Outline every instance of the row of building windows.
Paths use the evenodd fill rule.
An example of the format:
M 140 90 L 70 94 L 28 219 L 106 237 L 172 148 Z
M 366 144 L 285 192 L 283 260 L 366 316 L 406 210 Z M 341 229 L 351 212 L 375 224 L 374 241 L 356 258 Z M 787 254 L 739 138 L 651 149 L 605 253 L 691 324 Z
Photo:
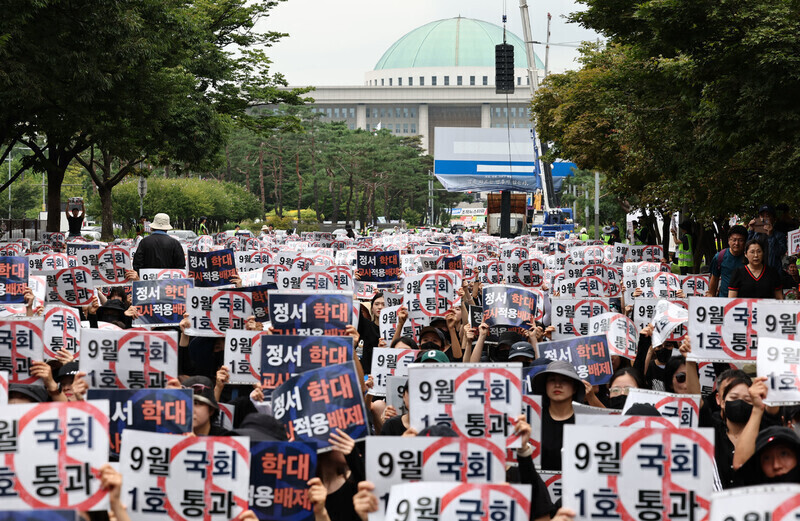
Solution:
M 312 113 L 319 113 L 324 117 L 336 119 L 342 119 L 355 118 L 355 107 L 333 107 L 331 108 L 311 108 Z
M 523 118 L 530 119 L 531 115 L 529 106 L 525 108 L 523 107 L 510 107 L 510 117 L 514 118 L 518 117 Z M 509 107 L 494 107 L 494 117 L 509 117 Z
M 395 78 L 384 78 L 369 81 L 369 85 L 373 86 L 377 86 L 380 80 L 380 86 L 404 86 L 403 77 L 397 77 L 394 84 Z M 466 85 L 464 76 L 459 75 L 455 77 L 455 85 L 459 86 Z M 468 76 L 468 85 L 473 86 L 478 85 L 476 76 Z M 446 74 L 443 78 L 443 86 L 451 86 L 450 76 Z M 438 76 L 430 76 L 430 85 L 434 86 L 438 86 Z M 421 86 L 425 86 L 425 76 L 419 76 L 417 85 Z M 409 76 L 405 85 L 410 86 L 414 86 L 414 77 Z M 488 76 L 482 76 L 480 85 L 488 86 Z M 523 77 L 517 77 L 517 85 L 523 85 Z M 528 77 L 525 77 L 525 84 L 528 86 L 530 82 Z
M 406 119 L 408 118 L 416 118 L 416 107 L 372 108 L 366 107 L 366 118 L 388 118 L 394 117 L 398 119 L 402 118 Z
M 532 128 L 532 124 L 530 122 L 526 123 L 516 122 L 512 122 L 510 126 L 512 128 Z M 492 126 L 495 128 L 507 128 L 509 127 L 507 123 L 497 123 Z
M 381 129 L 386 129 L 396 134 L 416 134 L 416 123 L 390 124 L 381 124 Z M 377 130 L 377 125 L 373 125 L 371 130 Z

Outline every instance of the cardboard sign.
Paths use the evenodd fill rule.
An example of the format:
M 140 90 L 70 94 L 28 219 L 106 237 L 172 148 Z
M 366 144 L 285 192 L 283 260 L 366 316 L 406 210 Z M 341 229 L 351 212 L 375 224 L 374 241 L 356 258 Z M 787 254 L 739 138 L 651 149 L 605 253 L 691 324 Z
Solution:
M 590 335 L 605 334 L 608 342 L 610 354 L 634 360 L 638 349 L 639 331 L 634 322 L 625 315 L 617 313 L 604 313 L 590 318 Z
M 787 255 L 796 255 L 800 254 L 800 229 L 794 230 L 788 233 L 787 239 L 788 247 Z
M 82 350 L 80 360 L 80 370 L 86 373 L 90 387 L 97 389 L 126 389 L 163 388 L 168 380 L 177 376 L 178 353 L 177 349 L 178 343 L 177 333 L 173 332 L 132 331 L 126 330 L 114 331 L 93 329 L 89 328 L 82 331 Z
M 408 309 L 410 318 L 421 323 L 428 324 L 433 317 L 444 317 L 448 311 L 458 308 L 461 304 L 461 300 L 457 293 L 462 284 L 462 277 L 460 273 L 452 271 L 435 270 L 426 272 L 422 274 L 406 277 L 403 282 L 405 291 L 404 296 L 404 303 Z
M 391 307 L 387 306 L 382 309 L 380 314 L 379 321 L 380 337 L 390 344 L 394 336 L 397 328 L 398 318 L 398 313 L 401 305 L 397 305 Z M 404 324 L 400 336 L 407 336 L 416 337 L 412 320 L 408 319 Z
M 353 362 L 314 369 L 296 375 L 274 390 L 272 394 L 272 411 L 275 418 L 284 424 L 289 440 L 316 441 L 319 449 L 325 449 L 330 446 L 328 441 L 330 433 L 340 429 L 346 432 L 356 441 L 368 436 L 368 427 L 366 423 L 366 412 L 359 379 Z
M 709 521 L 788 521 L 800 518 L 800 485 L 794 484 L 782 484 L 733 488 L 712 494 L 711 511 Z
M 140 316 L 132 322 L 135 326 L 156 327 L 174 326 L 180 323 L 186 310 L 186 303 L 189 289 L 193 287 L 193 281 L 189 279 L 165 279 L 159 280 L 133 281 L 132 304 L 136 308 Z
M 800 342 L 796 341 L 775 338 L 761 337 L 758 344 L 757 361 L 757 375 L 767 377 L 768 394 L 765 403 L 771 406 L 793 405 L 800 403 Z
M 688 310 L 684 307 L 678 304 L 662 299 L 658 301 L 655 307 L 651 321 L 653 326 L 652 341 L 652 346 L 660 346 L 669 338 L 675 329 L 688 322 Z
M 187 303 L 187 310 L 189 314 L 190 326 L 186 331 L 187 336 L 224 337 L 227 330 L 232 329 L 245 329 L 247 318 L 253 315 L 252 296 L 247 290 L 219 290 L 195 287 L 189 289 Z
M 595 335 L 557 341 L 545 342 L 538 344 L 540 356 L 553 360 L 564 360 L 571 363 L 581 379 L 588 380 L 591 385 L 601 385 L 609 382 L 613 372 L 608 344 L 608 340 L 605 335 Z
M 585 299 L 563 298 L 552 298 L 551 303 L 551 317 L 552 325 L 556 328 L 552 337 L 554 341 L 579 336 L 585 336 L 589 334 L 590 328 L 590 318 L 599 314 L 610 312 L 610 303 L 608 299 Z
M 528 329 L 534 326 L 537 303 L 536 295 L 530 290 L 518 287 L 502 285 L 485 285 L 482 290 L 483 321 L 489 326 L 506 325 Z
M 391 251 L 358 251 L 357 255 L 356 274 L 359 280 L 366 282 L 391 282 L 399 280 L 401 276 L 400 269 L 400 255 L 398 250 Z
M 300 336 L 278 335 L 265 335 L 261 337 L 260 380 L 263 389 L 272 390 L 278 387 L 297 374 L 314 369 L 340 364 L 344 364 L 353 360 L 353 338 L 349 336 Z
M 7 304 L 17 304 L 24 303 L 24 291 L 28 281 L 29 268 L 27 259 L 24 257 L 0 257 L 0 305 Z
M 341 336 L 345 334 L 346 325 L 353 324 L 353 319 L 357 312 L 353 300 L 351 293 L 341 292 L 318 292 L 314 293 L 274 291 L 269 294 L 269 310 L 272 327 L 280 334 L 294 335 Z
M 680 419 L 680 426 L 683 428 L 695 428 L 699 426 L 699 409 L 700 395 L 695 395 L 689 394 L 683 395 L 645 389 L 641 389 L 631 388 L 622 411 L 624 415 L 634 404 L 639 403 L 649 404 L 654 406 L 659 411 L 663 417 Z
M 232 279 L 237 273 L 233 256 L 233 251 L 226 249 L 216 251 L 204 252 L 188 251 L 188 259 L 189 277 L 193 279 L 196 287 L 214 287 L 234 284 Z
M 248 507 L 248 496 L 250 468 L 249 438 L 236 436 L 214 437 L 188 437 L 157 433 L 135 431 L 130 429 L 123 432 L 119 469 L 123 477 L 121 494 L 125 498 L 128 511 L 132 519 L 144 520 L 149 519 L 157 520 L 168 519 L 181 520 L 199 518 L 212 521 L 232 520 Z
M 676 417 L 644 416 L 639 416 L 623 415 L 616 409 L 612 414 L 605 414 L 580 413 L 576 410 L 575 421 L 575 425 L 592 425 L 596 427 L 631 427 L 662 428 L 675 429 L 680 428 L 680 418 Z
M 89 389 L 87 396 L 88 400 L 108 400 L 110 425 L 109 423 L 110 455 L 116 461 L 120 453 L 123 431 L 128 428 L 140 431 L 179 434 L 183 434 L 192 431 L 192 413 L 193 401 L 191 389 L 172 389 L 116 390 Z
M 504 451 L 487 440 L 483 439 L 427 437 L 393 438 L 391 444 L 379 437 L 368 437 L 366 441 L 366 452 L 365 457 L 366 479 L 375 485 L 374 492 L 379 501 L 379 510 L 369 515 L 372 519 L 384 519 L 384 511 L 388 504 L 391 489 L 394 485 L 418 481 L 428 481 L 466 483 L 490 483 L 499 481 L 505 474 L 505 456 Z
M 601 429 L 586 425 L 566 425 L 564 429 L 562 487 L 564 504 L 573 505 L 579 519 L 598 519 L 611 516 L 624 519 L 675 519 L 678 512 L 690 519 L 707 520 L 714 480 L 714 437 L 712 429 L 682 429 L 607 427 Z
M 674 299 L 679 297 L 678 293 L 682 288 L 682 280 L 680 276 L 670 272 L 659 272 L 654 275 L 653 279 L 653 293 L 656 298 L 667 299 Z
M 69 257 L 65 254 L 61 253 L 38 253 L 28 255 L 29 271 L 29 275 L 41 275 L 45 276 L 49 274 L 55 274 L 58 270 L 76 266 L 76 259 L 73 257 Z
M 47 285 L 46 302 L 66 305 L 71 306 L 88 306 L 91 302 L 95 295 L 91 268 L 83 266 L 78 267 L 72 267 L 57 271 L 54 275 L 47 275 Z
M 29 372 L 33 360 L 43 360 L 44 343 L 43 330 L 43 319 L 27 319 L 25 320 L 0 320 L 0 371 L 5 371 L 9 373 L 11 383 L 33 384 L 40 380 L 36 377 L 32 377 Z
M 250 507 L 256 514 L 260 520 L 273 521 L 310 521 L 314 519 L 313 509 L 308 494 L 307 482 L 316 475 L 317 459 L 316 444 L 296 442 L 251 442 L 250 451 L 251 462 L 250 471 L 250 488 L 251 492 Z
M 391 376 L 387 378 L 386 391 L 386 405 L 394 407 L 398 414 L 402 415 L 408 412 L 407 408 L 403 400 L 403 396 L 407 388 L 408 381 L 408 377 Z
M 757 301 L 756 305 L 757 317 L 756 330 L 759 337 L 779 338 L 789 340 L 794 340 L 799 339 L 798 334 L 798 317 L 800 317 L 800 302 L 794 301 L 780 301 L 772 299 L 765 299 Z
M 158 269 L 144 268 L 139 271 L 140 280 L 153 280 L 176 279 L 186 279 L 190 278 L 188 271 L 183 269 Z
M 106 491 L 100 488 L 99 470 L 109 459 L 109 406 L 107 401 L 53 402 L 37 404 L 6 405 L 0 411 L 0 423 L 3 433 L 1 449 L 3 460 L 3 495 L 0 501 L 3 510 L 61 509 L 94 510 L 106 510 L 108 506 Z
M 129 248 L 117 246 L 109 246 L 99 251 L 97 258 L 97 270 L 100 280 L 105 284 L 124 284 L 128 282 L 126 278 L 126 272 L 132 269 L 132 256 Z
M 697 296 L 704 296 L 709 289 L 710 279 L 708 275 L 693 275 L 686 275 L 682 278 L 681 287 L 686 297 Z
M 408 366 L 413 363 L 419 351 L 411 349 L 377 348 L 373 349 L 371 374 L 374 380 L 374 385 L 367 393 L 376 396 L 386 396 L 387 390 L 388 378 L 395 376 L 404 377 L 408 375 Z
M 541 287 L 544 283 L 545 262 L 537 258 L 529 258 L 519 262 L 516 276 L 518 283 L 525 287 Z
M 756 313 L 757 299 L 752 299 L 705 297 L 690 297 L 689 302 L 689 327 L 692 351 L 687 358 L 691 360 L 704 361 L 729 361 L 756 360 L 757 340 L 757 322 Z
M 80 348 L 81 321 L 79 311 L 75 308 L 63 306 L 49 306 L 45 309 L 43 330 L 44 350 L 45 358 L 56 358 L 57 351 L 67 350 L 76 360 L 79 356 Z
M 465 519 L 464 514 L 470 512 L 474 516 L 481 514 L 487 519 L 529 520 L 531 485 L 485 484 L 426 482 L 392 485 L 386 513 L 386 519 L 402 521 L 424 521 L 435 519 L 444 521 Z
M 251 385 L 261 383 L 261 337 L 269 333 L 262 331 L 236 330 L 230 329 L 225 332 L 225 363 L 230 371 L 230 384 Z
M 633 300 L 633 320 L 637 327 L 641 330 L 653 321 L 655 316 L 658 303 L 661 299 L 638 297 Z M 668 331 L 669 327 L 669 321 L 665 319 L 664 325 L 666 336 L 663 341 L 681 342 L 685 337 L 688 325 L 688 323 L 679 318 L 675 318 L 676 326 Z M 688 300 L 674 299 L 667 301 L 671 304 L 686 309 L 688 308 Z M 679 317 L 681 313 L 675 309 L 673 317 Z M 654 343 L 652 345 L 661 345 Z M 661 340 L 660 336 L 657 340 Z
M 460 436 L 491 439 L 499 448 L 518 447 L 520 443 L 519 436 L 513 433 L 512 420 L 522 411 L 521 363 L 502 364 L 412 364 L 409 368 L 409 393 L 410 425 L 418 431 L 432 425 L 441 424 L 449 426 Z

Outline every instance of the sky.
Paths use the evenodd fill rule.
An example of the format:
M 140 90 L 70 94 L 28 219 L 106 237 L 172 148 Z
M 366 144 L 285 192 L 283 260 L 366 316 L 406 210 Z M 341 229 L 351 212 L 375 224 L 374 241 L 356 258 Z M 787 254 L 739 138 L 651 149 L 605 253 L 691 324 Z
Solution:
M 504 8 L 507 14 L 507 28 L 524 40 L 519 1 L 511 0 L 285 0 L 271 10 L 269 17 L 259 22 L 258 29 L 290 34 L 266 52 L 273 62 L 272 72 L 281 72 L 292 86 L 309 85 L 327 86 L 342 85 L 363 85 L 365 72 L 372 70 L 386 49 L 405 34 L 420 26 L 432 21 L 460 16 L 477 19 L 501 25 Z M 582 6 L 573 0 L 549 0 L 545 3 L 529 0 L 528 5 L 534 41 L 546 41 L 547 13 L 552 14 L 551 31 L 551 43 L 565 43 L 569 46 L 550 45 L 550 71 L 558 73 L 568 69 L 577 69 L 578 44 L 584 40 L 596 41 L 598 35 L 575 24 L 567 23 L 565 17 L 570 13 L 581 10 Z M 534 45 L 535 53 L 544 61 L 545 45 Z

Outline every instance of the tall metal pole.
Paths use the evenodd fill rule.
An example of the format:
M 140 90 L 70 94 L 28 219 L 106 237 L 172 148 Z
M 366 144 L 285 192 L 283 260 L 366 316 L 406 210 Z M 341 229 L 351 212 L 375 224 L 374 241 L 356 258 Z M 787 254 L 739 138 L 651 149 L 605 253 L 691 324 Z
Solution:
M 526 0 L 520 0 L 520 6 L 523 29 L 523 34 L 525 45 L 528 69 L 529 82 L 533 94 L 539 87 L 538 80 L 538 76 L 536 68 L 535 57 L 533 46 L 533 40 L 528 8 Z
M 584 222 L 588 232 L 590 225 L 589 219 L 590 215 L 589 190 L 585 186 L 584 186 L 585 208 L 584 207 L 585 220 Z
M 551 15 L 549 12 L 547 15 L 547 32 L 546 37 L 545 60 L 545 64 L 544 74 L 547 78 L 549 74 L 549 55 L 550 47 L 549 45 L 550 41 L 550 37 Z
M 434 185 L 433 180 L 433 175 L 431 171 L 429 171 L 428 189 L 429 207 L 429 226 L 434 226 L 434 207 L 433 192 L 434 194 L 433 185 Z
M 595 187 L 594 202 L 594 206 L 595 240 L 599 240 L 600 225 L 599 212 L 599 172 L 595 172 Z
M 577 187 L 576 185 L 572 185 L 573 205 L 573 213 L 572 211 L 573 219 L 573 223 L 577 223 Z
M 9 164 L 8 165 L 8 178 L 9 184 L 11 180 L 12 170 L 11 163 L 12 159 L 13 149 L 9 153 L 8 160 Z M 11 184 L 8 185 L 8 198 L 9 202 L 8 217 L 9 220 L 11 219 Z M 11 236 L 10 234 L 11 230 L 11 223 L 9 222 L 9 239 Z

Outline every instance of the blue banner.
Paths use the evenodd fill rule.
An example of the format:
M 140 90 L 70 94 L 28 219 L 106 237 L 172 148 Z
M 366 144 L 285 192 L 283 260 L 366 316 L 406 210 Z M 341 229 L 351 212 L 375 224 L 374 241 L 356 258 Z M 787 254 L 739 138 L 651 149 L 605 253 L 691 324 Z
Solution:
M 234 284 L 232 279 L 237 273 L 233 251 L 229 249 L 217 250 L 219 251 L 208 252 L 188 251 L 188 261 L 189 275 L 194 281 L 195 287 L 213 287 Z
M 529 329 L 535 325 L 536 294 L 524 288 L 504 285 L 484 285 L 482 292 L 483 319 L 488 326 L 511 326 Z
M 134 281 L 132 285 L 132 305 L 136 307 L 139 317 L 135 320 L 134 325 L 175 325 L 180 323 L 186 310 L 186 301 L 189 288 L 193 287 L 193 281 L 188 279 L 164 279 L 160 280 Z
M 353 360 L 353 339 L 349 336 L 308 336 L 264 335 L 261 339 L 261 362 L 262 384 L 263 388 L 271 390 L 286 382 L 290 378 L 295 375 L 309 370 L 348 362 Z
M 462 257 L 460 254 L 455 256 L 446 256 L 441 259 L 438 264 L 437 269 L 450 270 L 456 271 L 463 272 L 463 268 Z
M 316 475 L 317 457 L 316 444 L 299 442 L 251 442 L 250 452 L 251 456 L 251 471 L 250 476 L 251 494 L 250 507 L 261 521 L 309 521 L 314 519 L 313 509 L 307 491 L 307 482 Z
M 109 400 L 109 415 L 110 455 L 116 458 L 120 454 L 122 432 L 127 428 L 143 431 L 160 433 L 183 434 L 192 431 L 193 399 L 191 389 L 166 389 L 118 390 L 88 389 L 87 400 Z
M 287 335 L 319 335 L 340 336 L 345 335 L 346 326 L 352 324 L 356 310 L 351 293 L 339 292 L 321 292 L 309 293 L 272 291 L 269 296 L 269 313 L 272 326 L 276 333 Z
M 273 283 L 268 283 L 257 286 L 238 288 L 238 291 L 251 293 L 253 314 L 257 322 L 265 322 L 269 321 L 269 292 L 273 291 L 277 289 L 277 285 Z
M 307 371 L 291 378 L 272 393 L 272 408 L 273 416 L 285 425 L 290 440 L 316 441 L 320 450 L 330 446 L 328 441 L 330 434 L 338 429 L 343 430 L 356 441 L 367 436 L 366 412 L 360 382 L 353 362 L 345 364 L 340 364 Z
M 398 281 L 401 276 L 399 251 L 395 250 L 393 251 L 372 252 L 370 251 L 358 251 L 356 256 L 357 264 L 356 275 L 358 280 L 365 282 L 391 282 Z
M 588 380 L 591 385 L 601 385 L 609 382 L 613 373 L 613 369 L 606 334 L 591 336 L 582 336 L 571 339 L 539 343 L 538 347 L 541 357 L 545 357 L 551 360 L 565 360 L 570 362 L 576 370 L 581 379 Z
M 0 257 L 0 304 L 17 304 L 24 303 L 24 290 L 28 283 L 29 268 L 29 264 L 26 257 L 11 256 Z

